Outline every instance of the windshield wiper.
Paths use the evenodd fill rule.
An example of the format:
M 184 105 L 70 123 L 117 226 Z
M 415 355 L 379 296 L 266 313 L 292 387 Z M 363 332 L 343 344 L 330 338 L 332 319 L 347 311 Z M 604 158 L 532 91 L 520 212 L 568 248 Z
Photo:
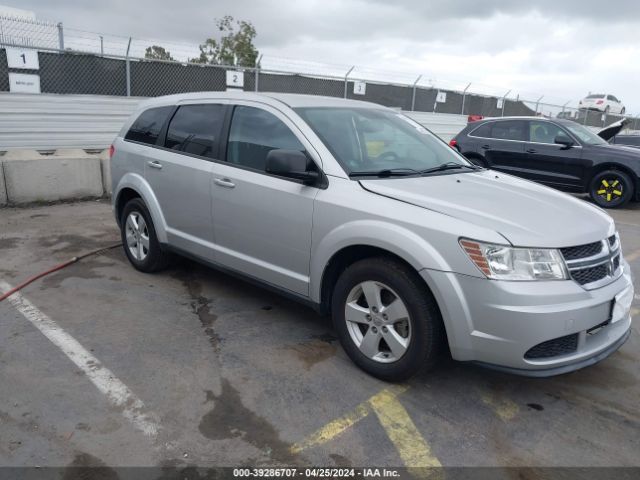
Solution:
M 421 174 L 427 174 L 442 171 L 448 170 L 461 169 L 465 168 L 473 170 L 479 170 L 483 168 L 473 165 L 461 164 L 453 162 L 448 162 L 435 167 L 431 168 L 420 171 Z
M 350 172 L 349 177 L 365 176 L 368 177 L 380 177 L 382 178 L 396 176 L 402 176 L 417 175 L 423 172 L 414 169 L 408 168 L 396 168 L 392 169 L 385 169 L 377 171 L 362 171 Z

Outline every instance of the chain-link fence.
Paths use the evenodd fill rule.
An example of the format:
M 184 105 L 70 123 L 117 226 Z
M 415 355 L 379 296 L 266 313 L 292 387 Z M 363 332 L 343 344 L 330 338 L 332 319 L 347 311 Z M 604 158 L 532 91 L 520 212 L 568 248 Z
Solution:
M 23 74 L 38 76 L 40 93 L 73 94 L 85 94 L 146 97 L 197 91 L 222 91 L 232 88 L 258 92 L 276 92 L 320 95 L 368 101 L 403 110 L 486 116 L 540 116 L 570 119 L 587 126 L 601 128 L 624 117 L 603 112 L 583 110 L 568 106 L 569 102 L 559 105 L 541 102 L 544 96 L 532 101 L 503 94 L 498 95 L 482 94 L 472 91 L 469 84 L 463 88 L 437 86 L 432 79 L 420 82 L 422 75 L 413 81 L 396 76 L 391 82 L 384 79 L 394 77 L 394 73 L 383 73 L 350 66 L 338 75 L 336 67 L 329 74 L 302 68 L 298 71 L 269 68 L 243 68 L 195 63 L 187 60 L 197 55 L 197 47 L 185 46 L 179 52 L 184 61 L 173 60 L 176 49 L 171 52 L 172 60 L 144 59 L 144 42 L 120 37 L 99 35 L 65 28 L 60 24 L 0 17 L 0 91 L 12 91 L 9 74 Z M 28 50 L 37 54 L 37 68 L 10 67 L 7 60 L 7 49 Z M 640 120 L 634 117 L 628 117 L 627 129 L 640 130 Z

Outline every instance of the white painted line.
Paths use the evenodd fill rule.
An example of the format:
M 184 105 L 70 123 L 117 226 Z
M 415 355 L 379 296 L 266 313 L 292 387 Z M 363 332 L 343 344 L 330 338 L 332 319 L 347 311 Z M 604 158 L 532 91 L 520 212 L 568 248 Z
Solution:
M 55 345 L 79 368 L 85 373 L 88 378 L 100 392 L 104 394 L 113 405 L 121 409 L 123 415 L 134 427 L 150 437 L 155 437 L 159 429 L 159 424 L 154 414 L 145 412 L 146 408 L 143 402 L 123 383 L 93 355 L 88 351 L 73 337 L 65 331 L 18 292 L 5 299 L 39 330 L 46 337 Z M 0 291 L 5 292 L 13 288 L 7 283 L 0 280 Z

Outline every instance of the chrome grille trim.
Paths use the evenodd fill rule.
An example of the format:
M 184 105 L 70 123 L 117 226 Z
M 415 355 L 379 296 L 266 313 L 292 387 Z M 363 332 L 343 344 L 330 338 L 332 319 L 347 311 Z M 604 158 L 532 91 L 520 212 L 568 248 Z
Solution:
M 571 277 L 586 290 L 590 290 L 602 287 L 614 281 L 622 275 L 622 253 L 620 247 L 619 235 L 617 234 L 607 237 L 601 241 L 602 247 L 600 253 L 587 257 L 569 260 L 565 259 L 565 263 Z M 581 271 L 598 268 L 603 265 L 607 265 L 607 269 L 603 271 L 605 275 L 589 283 L 582 284 L 578 279 L 586 278 L 589 274 L 577 275 Z

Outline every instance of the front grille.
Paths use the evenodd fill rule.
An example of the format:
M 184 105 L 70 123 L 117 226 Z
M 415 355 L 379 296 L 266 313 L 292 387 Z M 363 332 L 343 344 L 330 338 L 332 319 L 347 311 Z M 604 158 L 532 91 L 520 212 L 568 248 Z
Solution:
M 608 266 L 605 264 L 573 271 L 571 273 L 572 278 L 581 285 L 588 284 L 600 280 L 604 278 L 608 275 Z
M 620 264 L 620 255 L 618 255 L 614 258 L 613 263 L 613 271 L 616 272 Z
M 612 247 L 615 245 L 616 241 L 616 235 L 613 235 L 608 238 L 609 245 Z
M 527 359 L 535 359 L 548 358 L 572 353 L 577 350 L 578 342 L 578 333 L 569 335 L 550 340 L 539 344 L 533 347 L 526 352 L 524 357 Z
M 592 243 L 578 246 L 562 248 L 560 249 L 563 256 L 566 260 L 572 260 L 584 258 L 589 257 L 596 255 L 602 251 L 602 242 L 594 242 Z

